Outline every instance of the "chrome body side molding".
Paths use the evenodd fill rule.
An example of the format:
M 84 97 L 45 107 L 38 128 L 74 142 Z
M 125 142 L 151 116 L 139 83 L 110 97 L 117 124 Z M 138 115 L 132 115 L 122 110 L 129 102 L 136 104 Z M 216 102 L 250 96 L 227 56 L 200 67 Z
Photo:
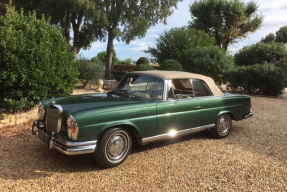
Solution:
M 190 134 L 200 132 L 204 130 L 206 130 L 215 127 L 215 124 L 209 124 L 211 125 L 207 125 L 193 128 L 177 131 L 176 132 L 168 133 L 151 137 L 144 138 L 141 140 L 141 144 L 143 145 L 149 143 L 162 140 L 168 139 L 176 137 Z

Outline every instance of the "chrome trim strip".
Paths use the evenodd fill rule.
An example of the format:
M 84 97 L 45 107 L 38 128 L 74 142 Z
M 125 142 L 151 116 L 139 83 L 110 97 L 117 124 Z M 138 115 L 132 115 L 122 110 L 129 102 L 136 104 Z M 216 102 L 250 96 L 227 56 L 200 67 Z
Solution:
M 250 108 L 250 110 L 249 114 L 245 115 L 244 118 L 244 119 L 251 118 L 253 116 L 253 112 Z
M 157 141 L 171 138 L 179 136 L 187 135 L 193 133 L 195 133 L 215 127 L 215 124 L 209 124 L 211 125 L 207 125 L 193 128 L 182 130 L 175 132 L 175 136 L 172 136 L 168 133 L 151 137 L 143 138 L 141 141 L 142 144 L 146 144 L 148 143 Z

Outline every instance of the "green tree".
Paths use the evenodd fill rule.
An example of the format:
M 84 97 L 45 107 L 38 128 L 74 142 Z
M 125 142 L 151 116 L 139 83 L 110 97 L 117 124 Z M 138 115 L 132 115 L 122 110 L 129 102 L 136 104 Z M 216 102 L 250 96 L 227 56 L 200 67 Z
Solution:
M 128 58 L 126 59 L 120 63 L 123 65 L 132 65 L 133 63 L 132 58 Z
M 145 36 L 147 29 L 159 22 L 163 22 L 166 23 L 166 18 L 173 13 L 171 8 L 176 6 L 178 2 L 183 0 L 163 0 L 159 1 L 149 0 L 142 1 L 142 0 L 102 0 L 98 4 L 102 12 L 100 13 L 104 16 L 105 26 L 101 29 L 105 32 L 107 41 L 106 76 L 107 79 L 111 78 L 112 60 L 114 51 L 114 47 L 113 43 L 114 39 L 120 40 L 128 44 L 137 37 L 141 38 Z
M 151 70 L 155 70 L 153 66 L 149 65 L 143 65 L 145 64 L 141 65 L 137 65 L 134 69 L 134 71 L 144 71 Z
M 156 46 L 155 48 L 151 47 L 147 48 L 149 49 L 144 52 L 150 53 L 160 64 L 162 64 L 164 60 L 171 59 L 173 59 L 177 61 L 182 64 L 184 63 L 185 59 L 185 51 L 191 48 L 192 47 L 198 47 L 211 46 L 215 44 L 215 39 L 204 32 L 200 30 L 197 30 L 193 28 L 189 29 L 185 27 L 180 27 L 182 28 L 173 28 L 169 31 L 166 31 L 162 34 L 159 37 L 156 41 L 157 41 Z
M 148 28 L 160 22 L 166 23 L 166 18 L 173 13 L 171 8 L 176 6 L 181 0 L 164 0 L 160 1 L 148 0 L 143 1 L 137 0 L 71 0 L 29 0 L 25 1 L 21 0 L 14 0 L 15 5 L 18 7 L 24 7 L 25 10 L 35 10 L 46 15 L 51 16 L 53 23 L 59 23 L 68 43 L 70 44 L 70 51 L 74 51 L 76 59 L 81 48 L 88 48 L 91 42 L 98 40 L 107 40 L 106 75 L 107 79 L 111 79 L 112 61 L 114 50 L 113 43 L 114 39 L 128 43 L 137 37 L 140 38 L 144 37 Z M 72 26 L 74 37 L 70 38 L 71 27 Z
M 69 46 L 69 51 L 73 53 L 76 61 L 80 50 L 83 48 L 85 49 L 90 47 L 91 43 L 103 37 L 102 25 L 104 21 L 100 19 L 102 19 L 100 11 L 98 8 L 99 3 L 97 2 L 100 0 L 24 0 L 13 0 L 13 4 L 17 10 L 24 8 L 24 11 L 27 13 L 34 10 L 40 15 L 44 14 L 47 17 L 51 17 L 51 24 L 60 24 L 60 29 L 63 33 Z M 7 3 L 11 0 L 0 0 Z
M 285 61 L 287 60 L 287 51 L 283 44 L 274 42 L 272 43 L 266 43 L 260 42 L 253 45 L 244 47 L 237 53 L 236 53 L 234 57 L 235 65 L 240 66 L 245 65 L 245 66 L 257 64 L 262 64 L 266 62 L 270 63 L 274 63 L 278 66 L 284 68 L 287 64 Z
M 95 62 L 99 62 L 100 63 L 105 64 L 107 53 L 106 51 L 103 51 L 99 53 L 98 52 L 97 56 L 92 58 L 91 61 Z M 116 55 L 116 52 L 114 52 L 113 57 L 112 64 L 113 66 L 119 64 L 119 61 Z
M 190 22 L 190 26 L 204 31 L 209 34 L 216 39 L 216 45 L 221 48 L 227 50 L 229 45 L 236 42 L 237 38 L 238 39 L 246 38 L 248 34 L 254 32 L 261 27 L 263 20 L 263 15 L 257 15 L 256 12 L 258 9 L 258 5 L 253 1 L 245 3 L 240 0 L 197 0 L 199 1 L 194 1 L 190 7 L 192 21 Z
M 141 57 L 137 60 L 136 65 L 143 65 L 141 64 L 145 65 L 149 65 L 149 60 L 145 57 Z
M 34 106 L 40 100 L 48 97 L 66 95 L 72 93 L 74 87 L 78 80 L 78 68 L 77 64 L 73 62 L 73 55 L 68 52 L 68 48 L 65 39 L 56 26 L 52 26 L 43 16 L 41 20 L 36 19 L 36 13 L 30 13 L 25 16 L 22 10 L 20 13 L 15 11 L 14 7 L 6 5 L 6 14 L 0 17 L 0 93 L 0 106 L 10 111 L 23 110 L 28 109 Z
M 276 33 L 276 37 L 275 41 L 278 42 L 287 43 L 287 26 L 283 26 L 285 27 L 281 27 Z
M 0 0 L 0 15 L 6 14 L 5 13 L 5 4 L 3 0 Z
M 272 33 L 271 33 L 266 36 L 267 37 L 262 38 L 260 42 L 266 43 L 270 43 L 275 42 L 275 38 L 276 38 L 274 34 Z
M 81 82 L 82 82 L 84 87 L 90 82 L 96 80 L 103 78 L 104 74 L 104 65 L 103 65 L 100 63 L 94 62 L 87 60 L 86 59 L 81 57 L 78 62 L 79 62 L 79 77 L 78 77 Z
M 161 64 L 159 68 L 160 70 L 175 71 L 183 71 L 182 65 L 177 61 L 172 59 L 168 59 L 166 60 Z
M 208 47 L 198 47 L 189 49 L 185 54 L 186 54 L 186 58 L 184 66 L 186 66 L 186 70 L 193 73 L 197 73 L 212 77 L 217 84 L 220 84 L 226 81 L 226 75 L 228 71 L 232 69 L 234 65 L 233 58 L 233 57 L 229 55 L 223 50 L 216 46 L 212 46 Z

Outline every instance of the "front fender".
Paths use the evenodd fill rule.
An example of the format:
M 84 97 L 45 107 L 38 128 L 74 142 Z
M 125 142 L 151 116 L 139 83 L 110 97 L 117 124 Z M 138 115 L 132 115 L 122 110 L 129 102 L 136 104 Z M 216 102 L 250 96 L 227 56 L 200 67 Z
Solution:
M 142 105 L 127 109 L 108 109 L 100 111 L 90 111 L 90 113 L 84 112 L 73 115 L 77 122 L 79 127 L 79 131 L 78 140 L 81 141 L 93 140 L 97 140 L 102 133 L 107 129 L 111 127 L 115 127 L 119 126 L 123 127 L 125 125 L 132 127 L 139 133 L 140 137 L 144 138 L 145 137 L 149 137 L 156 134 L 156 108 L 154 104 L 153 105 L 149 104 L 150 105 Z

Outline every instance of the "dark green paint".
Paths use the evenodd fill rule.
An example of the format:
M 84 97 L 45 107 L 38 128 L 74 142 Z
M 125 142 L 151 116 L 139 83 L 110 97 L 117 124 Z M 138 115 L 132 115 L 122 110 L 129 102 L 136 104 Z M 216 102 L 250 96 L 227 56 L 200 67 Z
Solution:
M 80 129 L 78 137 L 78 141 L 97 140 L 104 131 L 112 127 L 127 127 L 131 128 L 142 138 L 146 138 L 167 133 L 172 129 L 177 131 L 207 125 L 214 124 L 219 116 L 224 113 L 230 113 L 235 120 L 241 120 L 249 112 L 251 105 L 249 96 L 228 94 L 228 95 L 213 97 L 215 96 L 208 97 L 192 98 L 164 101 L 155 101 L 115 94 L 107 93 L 99 94 L 83 95 L 55 98 L 56 103 L 62 106 L 64 110 L 64 116 L 71 115 L 75 118 Z M 51 98 L 40 102 L 46 107 L 51 103 Z M 194 109 L 200 107 L 203 109 Z

